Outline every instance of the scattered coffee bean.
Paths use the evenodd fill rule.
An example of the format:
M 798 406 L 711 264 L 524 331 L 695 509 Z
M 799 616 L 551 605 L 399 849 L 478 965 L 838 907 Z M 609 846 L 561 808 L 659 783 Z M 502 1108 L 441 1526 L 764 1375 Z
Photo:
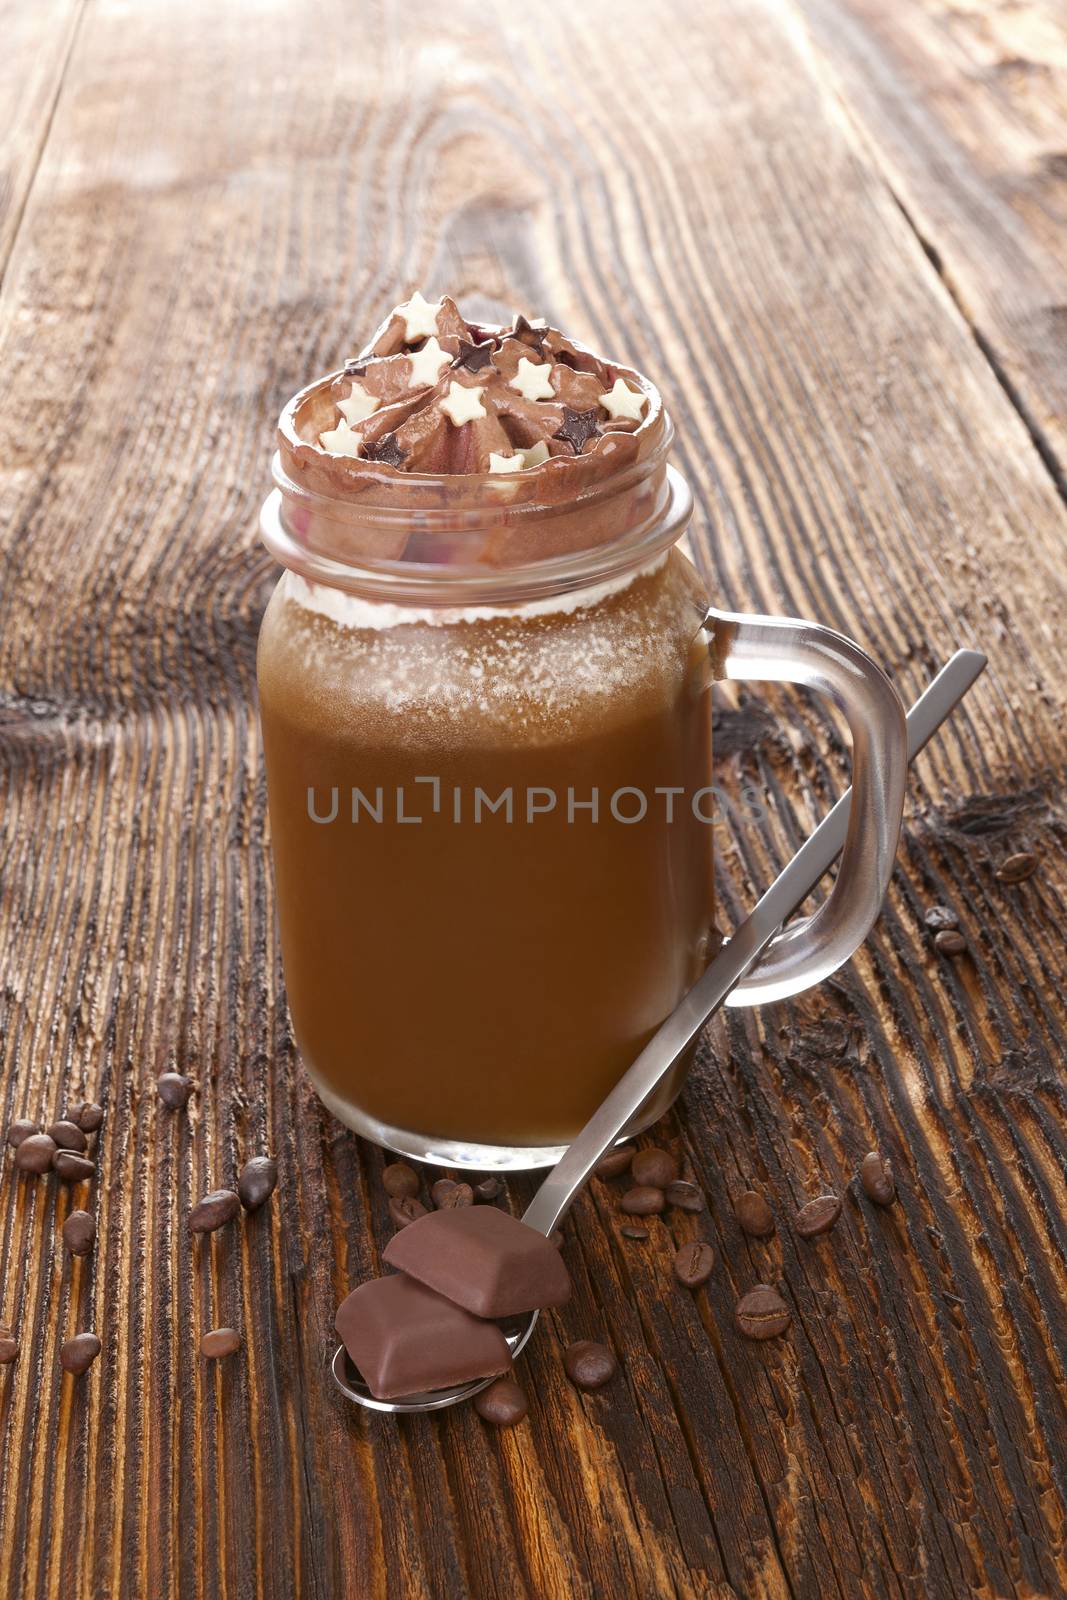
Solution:
M 607 1152 L 596 1165 L 594 1169 L 595 1175 L 602 1179 L 609 1179 L 620 1175 L 629 1169 L 635 1153 L 634 1147 L 630 1145 L 621 1145 Z
M 682 1246 L 676 1253 L 674 1259 L 674 1275 L 684 1287 L 696 1288 L 705 1283 L 711 1275 L 715 1257 L 713 1248 L 705 1242 L 693 1241 Z
M 760 1340 L 776 1337 L 785 1331 L 791 1319 L 790 1309 L 776 1289 L 767 1285 L 758 1285 L 740 1299 L 735 1310 L 735 1318 L 740 1332 L 748 1338 Z
M 59 1352 L 61 1366 L 67 1371 L 75 1375 L 81 1375 L 88 1369 L 101 1351 L 101 1340 L 92 1332 L 82 1332 L 67 1340 L 62 1344 Z
M 86 1151 L 88 1142 L 84 1132 L 75 1122 L 64 1120 L 59 1120 L 51 1125 L 47 1130 L 48 1134 L 59 1148 L 82 1152 Z
M 768 1202 L 760 1192 L 753 1190 L 747 1190 L 740 1195 L 735 1204 L 735 1214 L 742 1231 L 751 1237 L 769 1237 L 775 1230 L 775 1220 Z
M 1037 856 L 1030 852 L 1017 852 L 1004 859 L 996 869 L 995 876 L 998 881 L 1011 885 L 1021 883 L 1033 875 L 1038 865 Z
M 89 1254 L 94 1246 L 96 1231 L 95 1220 L 91 1214 L 83 1210 L 73 1210 L 62 1225 L 62 1236 L 65 1247 L 73 1256 L 83 1256 Z
M 665 1207 L 665 1198 L 662 1189 L 640 1184 L 628 1190 L 620 1202 L 621 1209 L 628 1214 L 645 1216 L 661 1213 Z
M 806 1239 L 815 1237 L 831 1230 L 840 1217 L 842 1206 L 840 1198 L 834 1193 L 824 1193 L 804 1205 L 797 1214 L 794 1223 L 795 1230 L 799 1236 Z
M 39 1129 L 37 1124 L 25 1118 L 20 1118 L 14 1120 L 9 1126 L 7 1134 L 7 1143 L 16 1148 L 26 1139 L 37 1134 Z
M 665 1150 L 653 1147 L 636 1151 L 631 1162 L 631 1170 L 635 1185 L 663 1189 L 678 1177 L 678 1164 L 674 1156 Z
M 221 1189 L 208 1193 L 195 1204 L 189 1214 L 188 1221 L 189 1231 L 196 1233 L 212 1232 L 232 1220 L 240 1211 L 240 1201 L 236 1192 L 226 1189 Z
M 698 1186 L 685 1180 L 678 1179 L 668 1184 L 665 1190 L 665 1198 L 669 1206 L 695 1214 L 704 1208 L 704 1197 Z
M 236 1352 L 241 1346 L 241 1336 L 236 1330 L 229 1328 L 218 1328 L 205 1333 L 202 1337 L 200 1343 L 201 1352 L 204 1357 L 212 1360 L 226 1357 Z
M 524 1391 L 512 1377 L 501 1377 L 476 1395 L 473 1402 L 476 1412 L 485 1420 L 497 1426 L 508 1427 L 515 1425 L 527 1415 L 528 1403 Z
M 459 1209 L 472 1205 L 474 1200 L 473 1190 L 467 1182 L 459 1182 L 452 1185 L 450 1189 L 444 1194 L 439 1204 L 441 1209 Z
M 239 1199 L 246 1210 L 253 1211 L 262 1206 L 274 1192 L 278 1181 L 277 1163 L 271 1157 L 257 1156 L 246 1162 L 239 1175 L 237 1188 Z
M 396 1227 L 401 1228 L 427 1214 L 427 1208 L 415 1197 L 408 1195 L 390 1197 L 388 1204 L 389 1213 Z
M 382 1181 L 386 1194 L 393 1198 L 415 1197 L 419 1189 L 419 1177 L 413 1168 L 402 1162 L 395 1162 L 386 1166 L 382 1173 Z
M 69 1113 L 70 1120 L 77 1122 L 84 1132 L 88 1134 L 98 1131 L 103 1121 L 103 1108 L 95 1102 L 82 1102 Z
M 958 926 L 958 916 L 952 909 L 941 905 L 933 905 L 927 909 L 924 915 L 924 924 L 933 931 L 952 929 Z
M 491 1176 L 474 1185 L 474 1193 L 479 1200 L 490 1201 L 498 1197 L 502 1187 L 499 1179 L 494 1176 Z
M 649 1235 L 648 1229 L 638 1225 L 630 1224 L 625 1224 L 620 1229 L 621 1235 L 629 1239 L 634 1240 L 644 1241 L 648 1239 Z
M 579 1388 L 589 1390 L 598 1389 L 608 1383 L 615 1375 L 618 1369 L 618 1362 L 612 1350 L 604 1344 L 592 1341 L 582 1340 L 571 1344 L 564 1350 L 563 1361 L 565 1370 L 572 1383 Z
M 955 957 L 965 952 L 967 948 L 967 942 L 963 935 L 954 929 L 948 929 L 938 932 L 935 936 L 934 943 L 937 950 L 943 955 L 950 957 Z
M 74 1185 L 87 1181 L 95 1175 L 95 1164 L 86 1157 L 66 1149 L 58 1149 L 53 1156 L 52 1165 L 54 1170 L 63 1182 Z
M 444 1204 L 446 1196 L 455 1186 L 455 1180 L 443 1177 L 434 1182 L 431 1186 L 431 1197 L 436 1207 L 441 1208 Z
M 48 1134 L 35 1133 L 24 1138 L 16 1147 L 15 1164 L 21 1171 L 37 1174 L 42 1174 L 50 1170 L 57 1148 L 54 1142 Z
M 549 1236 L 549 1241 L 556 1249 L 561 1249 L 564 1242 L 564 1237 L 561 1230 L 558 1228 L 553 1230 Z
M 167 1109 L 175 1111 L 183 1109 L 187 1104 L 193 1089 L 193 1080 L 178 1073 L 168 1072 L 161 1075 L 157 1080 L 156 1086 L 159 1099 Z
M 896 1194 L 891 1164 L 876 1151 L 872 1150 L 862 1160 L 859 1171 L 861 1185 L 867 1197 L 879 1205 L 886 1206 L 892 1203 Z
M 0 1364 L 9 1364 L 15 1360 L 19 1352 L 19 1346 L 17 1341 L 9 1335 L 0 1335 Z

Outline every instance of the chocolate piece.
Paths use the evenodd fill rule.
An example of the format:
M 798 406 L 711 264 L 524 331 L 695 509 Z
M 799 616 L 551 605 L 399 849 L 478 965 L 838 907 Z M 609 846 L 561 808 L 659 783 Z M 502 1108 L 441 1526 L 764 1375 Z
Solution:
M 551 436 L 570 444 L 575 454 L 580 454 L 585 443 L 600 432 L 595 409 L 579 412 L 565 405 L 563 425 Z
M 482 1320 L 406 1275 L 400 1274 L 369 1281 L 352 1290 L 336 1312 L 335 1327 L 348 1353 L 375 1397 L 388 1399 L 454 1385 L 510 1370 L 510 1352 L 504 1335 L 495 1323 Z M 435 1220 L 478 1215 L 501 1215 L 491 1211 L 431 1212 L 420 1226 Z M 414 1225 L 392 1241 L 390 1247 L 413 1233 Z
M 469 1207 L 431 1212 L 395 1236 L 384 1251 L 383 1259 L 478 1316 L 496 1318 L 562 1304 L 570 1297 L 570 1279 L 558 1252 L 544 1236 L 499 1208 Z
M 394 433 L 388 433 L 378 442 L 364 442 L 362 449 L 364 459 L 398 467 L 405 458 L 405 453 L 401 448 Z
M 241 1335 L 233 1328 L 218 1328 L 205 1333 L 201 1338 L 200 1347 L 203 1356 L 211 1360 L 223 1358 L 236 1352 L 241 1346 Z
M 485 1420 L 501 1427 L 514 1426 L 527 1415 L 528 1405 L 525 1393 L 513 1378 L 503 1376 L 477 1394 L 473 1402 L 475 1411 Z
M 275 1190 L 278 1179 L 277 1164 L 271 1157 L 257 1156 L 246 1162 L 239 1175 L 237 1188 L 241 1203 L 247 1211 L 253 1211 L 262 1206 Z
M 232 1190 L 223 1189 L 211 1192 L 202 1198 L 190 1211 L 188 1219 L 188 1227 L 191 1232 L 211 1232 L 233 1219 L 240 1211 L 240 1201 L 238 1195 Z
M 84 1210 L 73 1210 L 62 1225 L 62 1236 L 65 1247 L 73 1256 L 84 1256 L 90 1253 L 95 1242 L 96 1226 L 93 1216 Z
M 59 1355 L 60 1363 L 65 1370 L 76 1376 L 83 1374 L 98 1356 L 101 1349 L 101 1341 L 93 1332 L 82 1332 L 64 1342 L 61 1346 Z
M 453 368 L 476 372 L 487 366 L 491 360 L 495 346 L 493 342 L 473 343 L 459 339 L 459 353 L 452 363 Z

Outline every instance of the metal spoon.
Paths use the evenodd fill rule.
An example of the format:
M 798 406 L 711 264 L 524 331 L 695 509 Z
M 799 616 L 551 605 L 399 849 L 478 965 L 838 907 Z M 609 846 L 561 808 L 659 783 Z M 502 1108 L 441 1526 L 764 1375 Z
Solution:
M 523 1221 L 547 1236 L 555 1229 L 598 1161 L 613 1145 L 653 1091 L 788 918 L 812 890 L 843 848 L 852 791 L 844 794 L 723 947 L 547 1175 L 524 1214 Z M 909 762 L 914 759 L 980 675 L 987 662 L 984 654 L 963 650 L 953 656 L 918 699 L 907 716 Z M 349 1399 L 374 1411 L 403 1414 L 439 1410 L 471 1398 L 495 1379 L 489 1378 L 387 1401 L 374 1398 L 341 1345 L 335 1353 L 331 1369 L 337 1385 Z M 504 1331 L 514 1359 L 525 1347 L 539 1318 L 537 1310 Z

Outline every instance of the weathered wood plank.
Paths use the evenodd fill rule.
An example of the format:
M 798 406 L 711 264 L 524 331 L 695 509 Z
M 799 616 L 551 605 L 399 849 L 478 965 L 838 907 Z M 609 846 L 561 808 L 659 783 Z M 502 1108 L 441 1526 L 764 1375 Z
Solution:
M 5 564 L 0 569 L 0 1017 L 2 1114 L 50 1115 L 87 1093 L 104 1102 L 96 1253 L 72 1270 L 52 1244 L 71 1198 L 5 1175 L 0 1190 L 1 1313 L 21 1337 L 20 1361 L 0 1378 L 0 1569 L 11 1592 L 215 1596 L 814 1596 L 1053 1595 L 1067 1586 L 1063 1395 L 1067 1391 L 1062 816 L 1064 674 L 1055 625 L 1065 514 L 1046 466 L 887 186 L 882 165 L 843 116 L 794 10 L 762 3 L 591 4 L 523 26 L 483 7 L 321 8 L 316 29 L 279 7 L 193 4 L 89 11 L 79 32 L 0 300 L 0 343 L 10 399 L 1 424 Z M 402 1423 L 351 1413 L 328 1383 L 332 1311 L 347 1284 L 374 1270 L 390 1228 L 375 1153 L 332 1124 L 300 1073 L 284 1014 L 252 693 L 255 626 L 273 575 L 253 536 L 277 406 L 309 373 L 326 368 L 412 282 L 493 311 L 523 302 L 646 366 L 669 394 L 701 508 L 692 545 L 721 603 L 817 615 L 860 636 L 912 694 L 953 643 L 990 649 L 991 674 L 918 769 L 899 873 L 882 923 L 860 958 L 813 997 L 716 1022 L 681 1110 L 665 1128 L 710 1196 L 706 1217 L 669 1216 L 645 1246 L 618 1237 L 612 1193 L 600 1185 L 579 1204 L 566 1246 L 577 1293 L 531 1350 L 532 1416 L 514 1435 L 492 1436 L 471 1413 Z M 718 857 L 725 912 L 735 916 L 844 783 L 843 751 L 829 718 L 784 696 L 723 700 L 717 748 L 729 782 L 756 781 L 774 803 L 766 826 L 724 829 Z M 282 1185 L 270 1209 L 216 1241 L 189 1242 L 189 1204 L 265 1148 L 278 1154 Z M 882 1214 L 854 1193 L 832 1238 L 804 1245 L 783 1220 L 821 1186 L 843 1187 L 872 1143 L 893 1155 L 902 1201 Z M 745 1344 L 731 1322 L 736 1297 L 759 1278 L 782 1283 L 794 1308 L 794 1333 L 776 1347 Z M 560 1376 L 558 1341 L 602 1334 L 618 1346 L 624 1373 L 602 1394 L 580 1398 Z M 708 1289 L 693 1299 L 670 1282 L 671 1246 L 701 1232 L 720 1257 Z M 953 967 L 932 954 L 920 917 L 932 899 L 958 907 L 973 958 Z M 772 1195 L 783 1226 L 767 1243 L 739 1234 L 730 1198 L 753 1182 Z M 55 1353 L 62 1334 L 91 1324 L 105 1348 L 88 1379 L 60 1380 Z M 187 1118 L 162 1112 L 152 1081 L 176 1063 L 201 1085 Z M 198 1334 L 220 1320 L 244 1329 L 242 1356 L 206 1370 Z M 1007 890 L 990 867 L 1022 844 L 1046 851 L 1039 877 Z
M 0 278 L 1 282 L 46 140 L 85 0 L 43 0 L 31 6 L 7 0 L 0 8 L 0 37 L 3 41 L 3 52 L 0 56 L 0 129 L 4 129 L 0 160 Z

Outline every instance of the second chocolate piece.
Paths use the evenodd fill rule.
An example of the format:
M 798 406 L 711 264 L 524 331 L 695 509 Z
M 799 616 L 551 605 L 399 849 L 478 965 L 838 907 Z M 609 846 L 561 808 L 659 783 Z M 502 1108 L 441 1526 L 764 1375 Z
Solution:
M 384 1251 L 383 1260 L 478 1316 L 498 1318 L 565 1303 L 571 1292 L 569 1276 L 558 1251 L 542 1234 L 499 1209 L 486 1207 L 438 1210 L 418 1219 L 395 1236 Z

